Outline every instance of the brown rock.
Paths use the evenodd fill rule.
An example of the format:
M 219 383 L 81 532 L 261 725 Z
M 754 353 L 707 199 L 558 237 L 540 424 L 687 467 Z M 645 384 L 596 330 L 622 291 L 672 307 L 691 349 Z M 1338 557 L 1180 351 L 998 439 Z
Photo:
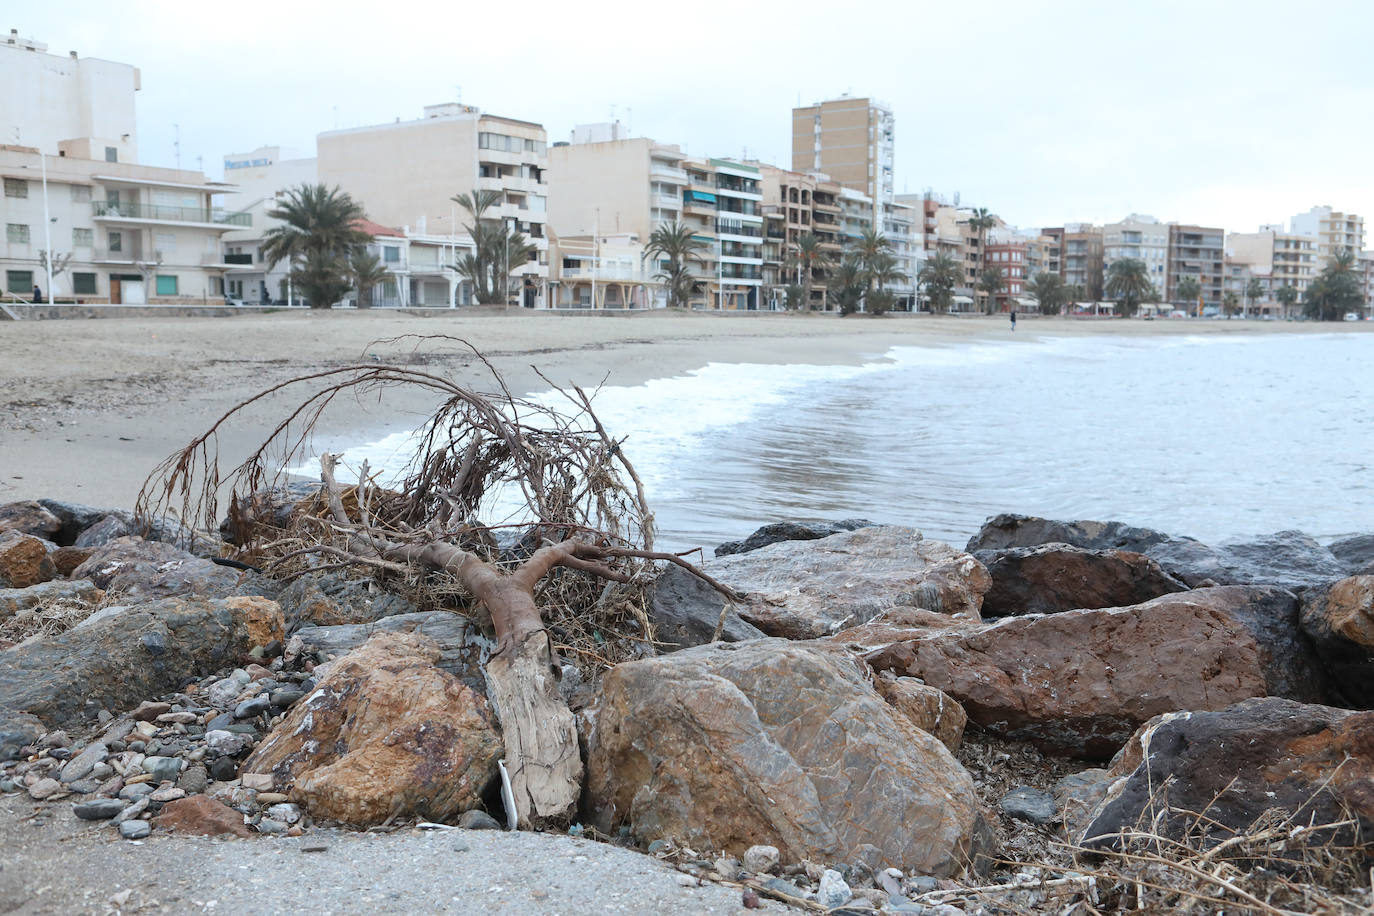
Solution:
M 736 607 L 741 618 L 769 635 L 795 639 L 823 638 L 843 627 L 864 623 L 890 607 L 908 605 L 961 617 L 978 620 L 982 597 L 991 583 L 986 570 L 975 558 L 939 542 L 928 540 L 914 528 L 876 525 L 815 540 L 778 542 L 750 552 L 712 559 L 704 568 L 719 580 L 748 594 Z M 673 617 L 719 618 L 721 603 L 718 595 L 707 598 L 710 606 L 697 615 L 673 608 Z
M 1095 759 L 1109 758 L 1141 723 L 1160 713 L 1183 709 L 1216 709 L 1249 697 L 1286 694 L 1306 699 L 1317 680 L 1294 625 L 1297 603 L 1290 593 L 1276 588 L 1238 586 L 1200 590 L 1166 596 L 1133 607 L 1069 611 L 1051 615 L 1008 618 L 989 624 L 951 622 L 942 627 L 897 625 L 883 620 L 839 634 L 829 642 L 861 651 L 873 669 L 916 677 L 957 699 L 973 721 L 995 733 L 1032 742 L 1047 750 Z
M 143 701 L 131 714 L 132 718 L 139 721 L 154 721 L 157 717 L 169 712 L 171 708 L 170 704 L 165 702 Z
M 93 551 L 89 549 L 63 546 L 54 550 L 49 554 L 60 577 L 71 578 L 74 571 L 87 560 Z
M 894 676 L 892 672 L 885 672 L 874 678 L 873 684 L 880 696 L 906 717 L 918 728 L 934 736 L 953 752 L 959 748 L 968 716 L 959 703 L 936 688 L 924 684 L 914 678 Z
M 1328 677 L 1333 694 L 1344 705 L 1368 709 L 1374 707 L 1374 575 L 1358 575 L 1341 580 L 1326 588 L 1309 590 L 1304 596 L 1301 618 L 1302 631 L 1310 639 Z
M 22 501 L 0 505 L 0 531 L 15 531 L 48 541 L 55 541 L 62 527 L 60 519 L 53 513 L 36 501 Z
M 252 835 L 244 822 L 243 815 L 231 808 L 205 795 L 193 795 L 167 802 L 163 807 L 160 814 L 150 821 L 156 826 L 180 833 L 210 836 L 229 834 L 242 839 Z
M 170 543 L 144 540 L 138 537 L 118 537 L 95 549 L 89 558 L 74 571 L 73 575 L 89 578 L 97 585 L 124 600 L 150 600 L 155 598 L 188 595 L 219 597 L 234 594 L 240 573 L 196 556 Z
M 1153 828 L 1174 839 L 1188 833 L 1201 834 L 1204 842 L 1219 841 L 1249 827 L 1261 816 L 1275 809 L 1303 824 L 1322 825 L 1355 817 L 1365 838 L 1374 827 L 1374 715 L 1274 698 L 1253 698 L 1221 710 L 1176 713 L 1158 717 L 1141 727 L 1111 771 L 1117 778 L 1082 835 L 1089 840 L 1135 826 L 1143 816 L 1151 818 Z M 1310 836 L 1311 842 L 1348 844 L 1353 838 L 1348 827 L 1338 831 L 1317 831 Z M 1089 845 L 1111 845 L 1107 839 Z
M 442 821 L 481 804 L 480 794 L 494 776 L 503 747 L 485 700 L 435 664 L 441 654 L 434 642 L 415 634 L 381 633 L 368 640 L 360 649 L 338 660 L 313 692 L 296 706 L 245 762 L 244 774 L 270 774 L 276 784 L 316 815 L 359 826 L 377 825 L 394 815 Z
M 605 675 L 599 709 L 589 743 L 587 805 L 598 828 L 610 832 L 626 824 L 643 840 L 666 838 L 739 857 L 757 843 L 778 847 L 785 861 L 852 861 L 859 856 L 918 873 L 951 874 L 972 855 L 981 820 L 971 779 L 942 743 L 893 710 L 872 688 L 855 659 L 820 647 L 768 639 L 697 647 L 658 658 L 620 664 Z
M 0 585 L 16 588 L 25 588 L 54 579 L 57 573 L 55 565 L 49 555 L 50 543 L 42 539 L 16 530 L 0 531 Z
M 1120 550 L 1091 550 L 1063 544 L 1048 544 L 1038 546 L 979 552 L 977 557 L 988 569 L 993 583 L 983 599 L 982 614 L 989 617 L 1126 606 L 1142 603 L 1159 596 L 1186 590 L 1187 586 L 1163 571 L 1158 564 L 1143 554 Z

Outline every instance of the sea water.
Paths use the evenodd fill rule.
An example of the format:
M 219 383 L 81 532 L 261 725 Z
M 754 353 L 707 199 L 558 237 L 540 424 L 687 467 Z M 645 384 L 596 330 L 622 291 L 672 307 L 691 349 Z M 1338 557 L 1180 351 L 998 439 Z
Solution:
M 599 391 L 593 406 L 635 464 L 658 520 L 660 546 L 682 550 L 742 537 L 761 524 L 784 518 L 829 519 L 852 517 L 916 526 L 932 537 L 960 545 L 993 513 L 1012 512 L 1066 519 L 1116 519 L 1212 541 L 1294 527 L 1325 539 L 1374 529 L 1374 334 L 1036 338 L 1031 341 L 892 348 L 854 366 L 711 364 L 680 376 Z M 344 461 L 399 470 L 413 447 L 413 436 L 394 434 L 346 451 Z

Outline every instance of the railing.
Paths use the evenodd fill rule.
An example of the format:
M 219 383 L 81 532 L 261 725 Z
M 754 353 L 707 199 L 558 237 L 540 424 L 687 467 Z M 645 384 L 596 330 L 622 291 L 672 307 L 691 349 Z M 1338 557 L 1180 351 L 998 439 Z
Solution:
M 128 202 L 92 201 L 93 217 L 159 220 L 168 221 L 210 223 L 248 227 L 252 225 L 251 214 L 246 212 L 230 212 L 219 209 L 210 209 L 144 204 Z
M 253 265 L 253 254 L 233 253 L 235 254 L 224 254 L 221 262 L 234 265 Z

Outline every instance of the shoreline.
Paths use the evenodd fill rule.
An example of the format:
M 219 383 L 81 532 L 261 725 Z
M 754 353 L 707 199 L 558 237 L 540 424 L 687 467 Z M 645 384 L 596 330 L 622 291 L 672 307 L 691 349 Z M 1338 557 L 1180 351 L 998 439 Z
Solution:
M 472 353 L 435 351 L 436 340 L 413 356 L 415 341 L 391 341 L 401 335 L 454 334 L 479 347 L 516 395 L 536 394 L 549 388 L 532 365 L 557 384 L 632 386 L 688 374 L 711 363 L 783 365 L 860 365 L 881 360 L 894 346 L 943 347 L 984 343 L 1032 343 L 1044 337 L 1243 336 L 1374 332 L 1372 325 L 1242 321 L 1086 321 L 1056 317 L 1027 319 L 1012 333 L 1002 316 L 962 318 L 920 316 L 875 318 L 790 313 L 728 317 L 706 313 L 635 313 L 619 316 L 526 312 L 414 316 L 378 310 L 361 312 L 297 312 L 223 318 L 80 319 L 8 323 L 0 327 L 0 384 L 0 501 L 47 497 L 111 506 L 131 506 L 142 482 L 158 463 L 199 435 L 233 405 L 295 376 L 358 364 L 375 354 L 388 362 L 438 372 L 479 391 L 495 385 Z M 396 389 L 381 403 L 339 398 L 316 431 L 317 442 L 359 441 L 413 425 L 427 417 L 435 402 L 427 393 Z M 233 467 L 287 413 L 289 402 L 280 396 L 256 404 L 219 437 L 223 467 Z

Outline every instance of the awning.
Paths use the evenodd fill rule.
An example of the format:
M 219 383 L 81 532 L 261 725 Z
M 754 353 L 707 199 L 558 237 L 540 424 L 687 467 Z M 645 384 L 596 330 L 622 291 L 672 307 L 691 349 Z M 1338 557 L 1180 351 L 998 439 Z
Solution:
M 1018 305 L 1029 308 L 1037 308 L 1039 304 L 1037 300 L 1020 297 L 1017 297 L 1015 300 Z
M 974 300 L 970 297 L 959 295 L 955 295 L 951 298 L 954 303 L 965 304 L 972 304 Z

